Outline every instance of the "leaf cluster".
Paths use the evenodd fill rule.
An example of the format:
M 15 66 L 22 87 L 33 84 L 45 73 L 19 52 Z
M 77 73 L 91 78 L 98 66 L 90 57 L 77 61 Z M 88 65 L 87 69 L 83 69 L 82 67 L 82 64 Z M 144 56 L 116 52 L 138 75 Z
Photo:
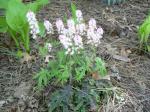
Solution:
M 37 85 L 38 89 L 41 89 L 48 84 L 49 80 L 51 77 L 51 76 L 48 70 L 41 68 L 41 71 L 37 74 L 35 75 L 37 76 L 33 76 L 35 77 L 33 78 L 38 80 L 37 83 L 38 81 Z
M 110 84 L 107 85 L 106 82 L 99 81 L 95 81 L 91 79 L 87 78 L 81 83 L 78 83 L 78 85 L 70 86 L 72 85 L 67 85 L 60 89 L 58 89 L 53 93 L 52 94 L 50 98 L 49 105 L 49 112 L 54 112 L 62 110 L 60 111 L 63 112 L 82 112 L 93 111 L 97 111 L 98 107 L 101 102 L 106 96 L 106 94 L 112 95 L 112 91 L 110 90 L 103 91 L 103 90 L 100 91 L 96 88 L 100 88 L 105 89 L 106 87 L 110 87 L 110 89 L 112 85 Z
M 139 31 L 139 35 L 140 45 L 142 47 L 144 47 L 144 49 L 150 51 L 150 38 L 149 40 L 150 32 L 150 17 L 149 15 L 140 27 L 138 33 Z
M 65 84 L 67 82 L 73 83 L 74 82 L 79 82 L 83 80 L 88 74 L 92 74 L 94 72 L 98 72 L 100 76 L 105 76 L 107 73 L 106 69 L 105 64 L 102 60 L 101 58 L 97 57 L 93 60 L 89 57 L 81 54 L 76 55 L 76 54 L 72 56 L 66 55 L 64 50 L 59 50 L 61 51 L 57 51 L 57 53 L 55 57 L 55 59 L 49 61 L 48 65 L 46 69 L 46 70 L 50 76 L 50 79 L 48 80 L 55 79 L 56 84 L 57 83 L 61 82 L 61 84 Z M 42 47 L 40 51 L 43 56 L 47 53 L 47 51 L 46 49 L 42 49 Z M 39 81 L 39 77 L 35 77 L 37 78 L 37 82 Z M 41 72 L 37 74 L 39 76 Z M 47 85 L 42 85 L 45 86 Z

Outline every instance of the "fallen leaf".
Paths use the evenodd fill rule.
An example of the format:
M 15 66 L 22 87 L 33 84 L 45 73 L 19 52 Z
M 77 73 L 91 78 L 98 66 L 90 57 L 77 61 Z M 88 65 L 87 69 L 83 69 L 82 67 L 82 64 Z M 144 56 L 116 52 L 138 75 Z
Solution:
M 131 61 L 130 58 L 123 56 L 117 55 L 113 55 L 113 58 L 118 60 L 126 62 L 130 62 Z
M 106 80 L 110 80 L 110 75 L 103 76 L 103 77 L 98 74 L 99 73 L 94 72 L 93 74 L 92 72 L 92 78 L 95 80 L 105 79 Z
M 126 49 L 123 47 L 122 47 L 120 52 L 121 56 L 128 57 L 131 52 L 131 50 L 130 49 Z
M 99 80 L 100 78 L 99 74 L 95 73 L 92 73 L 92 78 L 95 80 Z
M 23 53 L 23 58 L 21 59 L 21 63 L 30 62 L 28 61 L 35 60 L 35 57 L 33 56 L 31 56 L 27 53 Z
M 106 76 L 101 77 L 101 79 L 110 80 L 110 75 L 106 75 Z

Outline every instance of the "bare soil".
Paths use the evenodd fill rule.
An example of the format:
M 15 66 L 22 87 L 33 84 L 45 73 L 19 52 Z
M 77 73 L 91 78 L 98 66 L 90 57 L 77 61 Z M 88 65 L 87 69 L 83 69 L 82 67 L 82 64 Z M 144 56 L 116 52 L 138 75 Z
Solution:
M 106 61 L 109 73 L 112 73 L 113 69 L 117 70 L 118 74 L 120 78 L 119 80 L 113 77 L 111 79 L 112 83 L 116 86 L 123 88 L 130 96 L 135 98 L 137 102 L 136 107 L 134 104 L 123 109 L 121 112 L 150 112 L 150 53 L 145 52 L 140 49 L 139 48 L 138 34 L 137 33 L 138 27 L 143 21 L 149 13 L 150 4 L 150 0 L 128 0 L 123 4 L 108 6 L 101 3 L 101 0 L 79 0 L 75 2 L 78 9 L 82 10 L 84 17 L 86 21 L 92 17 L 96 19 L 99 25 L 101 25 L 105 32 L 102 44 L 96 52 Z M 20 105 L 21 99 L 18 94 L 18 90 L 17 88 L 25 88 L 19 92 L 23 92 L 28 96 L 26 103 L 30 102 L 33 106 L 29 105 L 24 108 L 35 108 L 36 111 L 43 112 L 47 112 L 47 107 L 45 103 L 47 98 L 45 92 L 35 92 L 34 87 L 35 83 L 32 78 L 35 73 L 40 69 L 41 61 L 37 56 L 36 61 L 34 61 L 22 64 L 21 62 L 8 54 L 11 54 L 4 49 L 10 50 L 14 50 L 12 42 L 7 38 L 8 36 L 0 34 L 0 42 L 3 47 L 0 46 L 0 112 L 24 112 L 18 109 Z M 50 4 L 46 6 L 39 12 L 38 17 L 40 19 L 46 18 L 50 20 L 54 23 L 57 18 L 63 17 L 64 13 L 67 11 L 66 7 L 70 7 L 69 6 L 68 0 L 51 0 Z M 127 62 L 113 58 L 114 52 L 118 55 L 120 55 L 124 52 L 130 51 L 127 56 L 131 61 Z M 32 42 L 32 46 L 34 46 L 35 42 Z M 36 51 L 32 51 L 35 56 Z M 106 47 L 111 44 L 110 48 Z M 51 36 L 47 37 L 51 39 Z M 24 89 L 28 90 L 24 92 Z M 32 109 L 31 112 L 35 112 Z M 12 46 L 10 49 L 10 45 Z M 50 87 L 50 89 L 54 87 Z M 18 96 L 17 98 L 16 93 Z

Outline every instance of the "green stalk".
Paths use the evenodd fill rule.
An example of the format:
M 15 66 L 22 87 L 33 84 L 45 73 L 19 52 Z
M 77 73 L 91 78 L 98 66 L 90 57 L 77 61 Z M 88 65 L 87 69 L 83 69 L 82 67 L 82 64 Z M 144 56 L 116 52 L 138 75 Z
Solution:
M 26 37 L 25 42 L 25 47 L 27 52 L 31 51 L 30 50 L 29 44 L 30 44 L 29 32 L 29 28 L 27 26 L 25 33 L 25 39 Z
M 29 33 L 28 35 L 29 29 L 27 28 L 23 29 L 25 30 L 21 30 L 21 36 L 24 47 L 27 53 L 28 52 L 30 51 L 29 44 Z
M 10 34 L 13 40 L 14 40 L 17 47 L 18 49 L 19 47 L 19 43 L 16 37 L 16 34 L 10 29 L 8 29 L 8 31 Z

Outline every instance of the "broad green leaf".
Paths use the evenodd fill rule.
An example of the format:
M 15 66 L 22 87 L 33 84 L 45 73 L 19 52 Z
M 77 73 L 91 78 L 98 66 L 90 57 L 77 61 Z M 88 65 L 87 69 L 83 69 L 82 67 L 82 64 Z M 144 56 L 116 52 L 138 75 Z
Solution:
M 20 1 L 16 0 L 11 0 L 8 4 L 8 8 L 6 12 L 6 19 L 7 23 L 9 26 L 11 28 L 15 31 L 21 33 L 21 31 L 25 24 L 27 23 L 26 18 L 27 9 L 25 5 Z
M 45 5 L 49 3 L 49 0 L 37 0 L 37 3 L 40 5 Z
M 29 10 L 33 10 L 31 11 L 35 12 L 39 11 L 40 8 L 45 5 L 49 3 L 49 0 L 38 0 L 32 3 L 27 4 L 28 11 Z
M 7 8 L 8 4 L 8 2 L 11 0 L 0 0 L 0 8 L 5 9 Z M 13 1 L 14 0 L 12 0 L 12 1 Z
M 33 2 L 35 3 L 31 3 L 27 4 L 28 11 L 29 10 L 30 10 L 34 12 L 35 12 L 39 9 L 37 8 L 39 7 L 37 2 Z
M 0 17 L 0 32 L 2 33 L 6 33 L 8 29 L 8 26 L 6 22 L 6 18 L 4 17 Z

